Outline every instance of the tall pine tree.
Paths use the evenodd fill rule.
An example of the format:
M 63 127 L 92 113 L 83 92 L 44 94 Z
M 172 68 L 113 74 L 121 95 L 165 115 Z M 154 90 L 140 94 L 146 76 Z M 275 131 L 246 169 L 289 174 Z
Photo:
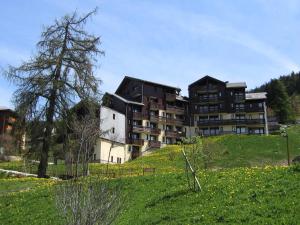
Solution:
M 286 123 L 293 120 L 293 114 L 292 112 L 290 100 L 285 87 L 281 81 L 277 79 L 272 79 L 266 88 L 267 94 L 267 103 L 274 111 L 280 123 Z

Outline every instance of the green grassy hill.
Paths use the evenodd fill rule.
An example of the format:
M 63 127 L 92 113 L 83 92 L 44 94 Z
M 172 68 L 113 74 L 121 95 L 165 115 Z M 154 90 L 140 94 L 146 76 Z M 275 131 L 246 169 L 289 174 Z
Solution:
M 300 220 L 300 171 L 299 167 L 286 167 L 281 165 L 286 158 L 285 139 L 279 136 L 222 136 L 204 139 L 215 153 L 209 163 L 209 168 L 218 168 L 218 170 L 199 170 L 197 174 L 202 186 L 202 192 L 193 192 L 188 189 L 186 175 L 184 171 L 184 163 L 179 146 L 169 146 L 152 154 L 121 165 L 110 165 L 110 171 L 134 171 L 120 178 L 108 180 L 108 182 L 121 184 L 122 193 L 125 197 L 121 212 L 116 219 L 115 224 L 248 224 L 298 224 Z M 64 224 L 55 207 L 54 194 L 54 181 L 32 178 L 9 178 L 0 175 L 0 218 L 1 224 Z M 300 127 L 289 127 L 290 146 L 292 155 L 300 155 Z M 155 175 L 140 176 L 143 167 L 153 167 L 157 169 Z M 91 171 L 93 175 L 98 175 L 105 165 L 91 164 Z M 15 164 L 1 163 L 0 168 L 18 168 Z

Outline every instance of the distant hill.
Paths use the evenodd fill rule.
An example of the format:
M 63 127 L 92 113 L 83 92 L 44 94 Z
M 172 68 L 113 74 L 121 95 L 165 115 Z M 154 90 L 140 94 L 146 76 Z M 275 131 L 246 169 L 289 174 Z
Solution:
M 251 90 L 250 92 L 267 92 L 269 96 L 267 97 L 273 97 L 269 95 L 275 94 L 277 93 L 270 93 L 268 88 L 270 85 L 274 80 L 278 80 L 284 85 L 287 95 L 288 93 L 289 99 L 289 103 L 291 106 L 293 115 L 295 119 L 299 122 L 300 122 L 300 72 L 294 73 L 296 72 L 292 72 L 292 73 L 287 75 L 283 75 L 278 78 L 274 79 L 272 79 L 268 82 L 262 85 Z M 268 102 L 266 103 L 270 106 Z

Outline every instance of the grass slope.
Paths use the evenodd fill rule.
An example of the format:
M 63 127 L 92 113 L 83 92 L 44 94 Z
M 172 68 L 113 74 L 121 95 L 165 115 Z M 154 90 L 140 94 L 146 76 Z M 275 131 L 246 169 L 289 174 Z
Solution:
M 300 181 L 300 173 L 286 168 L 271 168 L 246 168 L 230 169 L 220 172 L 200 172 L 199 177 L 204 191 L 197 193 L 187 191 L 186 181 L 184 174 L 169 174 L 153 177 L 144 177 L 128 178 L 120 181 L 124 183 L 125 191 L 130 197 L 126 202 L 125 209 L 116 222 L 116 224 L 215 224 L 223 223 L 234 224 L 298 224 L 300 217 L 299 213 L 300 207 L 300 203 L 298 200 L 300 196 Z
M 248 168 L 242 166 L 261 165 L 261 162 L 275 164 L 285 159 L 285 147 L 284 138 L 277 136 L 226 136 L 209 138 L 213 143 L 217 145 L 221 153 L 214 158 L 211 167 L 222 167 L 222 170 L 215 170 L 199 171 L 198 175 L 204 191 L 197 193 L 188 191 L 183 161 L 179 146 L 169 146 L 152 154 L 121 165 L 111 165 L 109 170 L 138 170 L 140 175 L 142 167 L 155 167 L 157 171 L 156 175 L 125 177 L 108 181 L 120 183 L 122 187 L 122 193 L 126 196 L 121 214 L 116 219 L 115 224 L 226 224 L 298 224 L 300 220 L 300 181 L 300 172 L 294 167 L 290 168 L 278 166 L 265 166 L 258 168 Z M 0 224 L 64 224 L 55 207 L 53 181 L 33 178 L 8 178 L 0 173 Z M 293 155 L 299 155 L 300 127 L 291 127 L 289 131 L 291 151 Z M 91 168 L 92 174 L 97 175 L 105 166 L 92 163 Z M 0 166 L 13 169 L 15 165 L 7 163 Z M 274 149 L 278 150 L 276 155 Z

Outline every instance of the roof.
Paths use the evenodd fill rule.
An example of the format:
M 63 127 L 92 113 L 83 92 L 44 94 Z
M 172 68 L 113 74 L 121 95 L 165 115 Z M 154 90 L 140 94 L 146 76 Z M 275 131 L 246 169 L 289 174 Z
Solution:
M 130 104 L 134 104 L 143 106 L 144 104 L 139 102 L 131 101 L 124 98 L 116 94 L 113 94 L 107 93 L 117 98 L 126 103 Z
M 267 98 L 266 94 L 268 93 L 264 92 L 258 92 L 256 93 L 246 93 L 246 100 L 252 100 L 265 99 Z
M 184 101 L 187 102 L 189 101 L 185 98 L 187 97 L 181 96 L 176 96 L 176 100 L 180 101 Z
M 181 89 L 180 88 L 171 86 L 158 83 L 154 82 L 141 79 L 133 77 L 127 76 L 126 75 L 118 87 L 115 93 L 117 93 L 119 90 L 127 80 L 133 80 L 142 82 L 146 83 L 150 83 L 151 84 L 160 86 L 168 88 L 178 90 L 176 91 L 181 91 Z
M 247 86 L 245 82 L 239 82 L 235 83 L 226 83 L 226 88 L 247 88 Z
M 12 111 L 13 113 L 13 110 L 9 108 L 2 106 L 0 106 L 0 111 Z
M 226 83 L 222 81 L 208 75 L 207 75 L 203 77 L 189 85 L 189 87 L 194 85 L 199 82 L 206 79 L 210 79 L 215 81 L 219 83 Z

